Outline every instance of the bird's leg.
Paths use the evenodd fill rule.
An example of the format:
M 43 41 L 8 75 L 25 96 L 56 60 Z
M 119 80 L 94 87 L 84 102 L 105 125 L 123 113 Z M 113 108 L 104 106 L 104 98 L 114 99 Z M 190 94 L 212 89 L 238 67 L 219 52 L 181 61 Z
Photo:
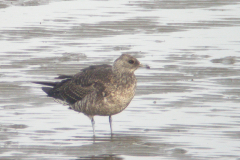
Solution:
M 112 118 L 110 114 L 109 119 L 110 126 L 111 132 L 111 136 L 112 134 Z
M 91 120 L 93 130 L 93 134 L 95 137 L 95 125 L 94 116 L 89 116 L 89 117 Z

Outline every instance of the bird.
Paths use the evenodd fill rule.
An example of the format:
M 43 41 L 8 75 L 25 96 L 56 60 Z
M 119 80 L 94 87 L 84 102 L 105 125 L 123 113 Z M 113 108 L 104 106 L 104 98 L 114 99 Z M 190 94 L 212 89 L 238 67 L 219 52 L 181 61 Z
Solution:
M 60 82 L 54 82 L 36 81 L 32 83 L 44 85 L 48 87 L 42 87 L 42 90 L 49 96 L 64 104 L 69 105 L 70 109 L 71 109 L 77 112 L 80 112 L 89 117 L 91 121 L 93 132 L 94 137 L 95 135 L 95 125 L 94 116 L 108 116 L 110 125 L 111 135 L 113 134 L 112 125 L 112 116 L 117 114 L 121 112 L 129 105 L 135 94 L 137 81 L 136 77 L 134 73 L 138 68 L 143 66 L 136 58 L 128 54 L 123 54 L 116 59 L 112 65 L 108 65 L 104 64 L 100 65 L 92 65 L 88 67 L 83 69 L 78 73 L 74 75 L 60 75 L 55 79 L 60 79 Z

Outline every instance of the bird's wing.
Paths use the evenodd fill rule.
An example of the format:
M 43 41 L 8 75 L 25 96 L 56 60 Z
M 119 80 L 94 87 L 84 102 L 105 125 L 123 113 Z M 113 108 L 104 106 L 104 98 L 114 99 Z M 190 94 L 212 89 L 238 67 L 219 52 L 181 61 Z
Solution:
M 85 96 L 93 91 L 94 91 L 94 89 L 93 84 L 88 86 L 82 86 L 77 84 L 72 80 L 67 80 L 69 81 L 61 82 L 58 84 L 47 93 L 49 96 L 54 98 L 59 99 L 66 102 L 70 104 L 73 104 L 78 101 L 85 97 Z
M 111 66 L 107 65 L 98 65 L 96 66 L 91 66 L 82 70 L 81 72 L 71 77 L 66 75 L 66 79 L 65 79 L 60 82 L 56 82 L 53 88 L 51 88 L 43 87 L 43 89 L 49 96 L 66 102 L 70 104 L 73 104 L 78 101 L 81 100 L 87 95 L 94 91 L 100 92 L 105 90 L 105 86 L 104 82 L 106 82 L 110 81 L 108 76 L 111 71 Z M 60 77 L 64 79 L 64 76 Z M 52 83 L 50 83 L 51 85 L 52 87 Z

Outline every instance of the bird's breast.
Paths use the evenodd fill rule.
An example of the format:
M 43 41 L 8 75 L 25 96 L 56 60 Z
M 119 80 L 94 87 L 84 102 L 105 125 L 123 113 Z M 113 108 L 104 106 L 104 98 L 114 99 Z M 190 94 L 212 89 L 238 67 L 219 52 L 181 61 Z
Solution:
M 110 92 L 109 93 L 105 98 L 104 96 L 104 103 L 110 105 L 111 105 L 111 107 L 119 108 L 117 109 L 122 110 L 126 108 L 133 98 L 135 94 L 136 86 L 136 81 L 132 81 L 134 82 L 130 84 L 132 85 L 124 84 L 122 84 L 118 85 L 115 89 Z

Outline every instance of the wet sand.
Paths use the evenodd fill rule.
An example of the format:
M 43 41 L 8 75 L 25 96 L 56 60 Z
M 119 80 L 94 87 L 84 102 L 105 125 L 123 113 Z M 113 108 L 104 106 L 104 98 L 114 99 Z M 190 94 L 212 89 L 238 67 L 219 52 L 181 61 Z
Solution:
M 0 2 L 0 91 L 0 159 L 112 159 L 116 160 L 139 159 L 240 159 L 240 131 L 239 127 L 240 121 L 239 103 L 240 85 L 240 34 L 240 4 L 238 0 L 225 1 L 221 0 L 201 1 L 76 1 L 42 1 L 16 1 Z M 138 80 L 137 94 L 126 110 L 117 115 L 113 116 L 113 137 L 111 137 L 107 117 L 96 117 L 96 138 L 93 137 L 90 120 L 85 116 L 68 109 L 68 107 L 57 103 L 43 93 L 39 85 L 32 84 L 31 81 L 53 80 L 58 74 L 74 74 L 84 67 L 94 64 L 110 64 L 123 52 L 137 57 L 142 63 L 150 65 L 151 69 L 139 69 L 136 73 Z

